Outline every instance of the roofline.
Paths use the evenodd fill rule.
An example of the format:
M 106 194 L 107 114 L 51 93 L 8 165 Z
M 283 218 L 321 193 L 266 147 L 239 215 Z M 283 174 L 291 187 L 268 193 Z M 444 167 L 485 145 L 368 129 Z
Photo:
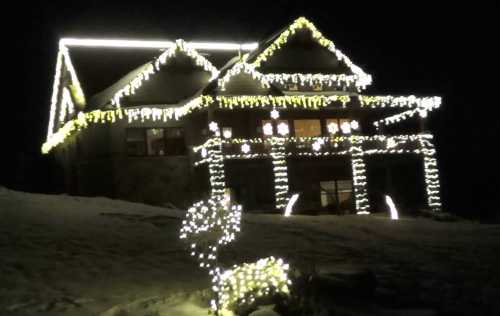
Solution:
M 149 40 L 112 39 L 80 38 L 61 38 L 59 42 L 59 46 L 74 47 L 93 47 L 116 48 L 170 48 L 175 45 L 175 41 Z M 240 43 L 234 42 L 199 42 L 193 41 L 187 43 L 192 49 L 220 50 L 233 51 L 250 51 L 255 50 L 258 46 L 257 42 Z

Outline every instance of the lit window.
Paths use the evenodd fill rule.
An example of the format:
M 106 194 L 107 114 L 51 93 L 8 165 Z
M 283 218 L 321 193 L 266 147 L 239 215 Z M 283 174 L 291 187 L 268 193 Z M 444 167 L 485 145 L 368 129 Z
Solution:
M 136 128 L 130 128 L 126 130 L 126 149 L 127 155 L 132 156 L 142 156 L 146 155 L 145 136 L 144 129 Z
M 321 136 L 321 124 L 319 119 L 302 119 L 300 120 L 294 120 L 294 124 L 295 136 L 298 137 L 312 137 Z
M 320 189 L 321 205 L 322 207 L 326 207 L 331 206 L 331 205 L 336 206 L 337 202 L 336 193 L 336 182 L 334 181 L 323 181 L 321 182 L 320 183 Z
M 152 128 L 150 129 L 146 129 L 147 152 L 148 156 L 161 156 L 165 155 L 165 148 L 164 129 Z

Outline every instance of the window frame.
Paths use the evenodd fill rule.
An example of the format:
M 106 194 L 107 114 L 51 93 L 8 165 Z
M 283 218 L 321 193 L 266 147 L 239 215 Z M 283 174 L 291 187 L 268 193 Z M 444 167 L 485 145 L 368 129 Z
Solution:
M 188 154 L 188 149 L 186 145 L 185 132 L 184 127 L 126 127 L 125 130 L 124 145 L 125 149 L 124 152 L 127 157 L 162 157 L 185 156 Z M 164 151 L 164 155 L 158 154 L 149 154 L 148 138 L 147 131 L 153 129 L 162 130 L 163 135 Z M 141 154 L 130 154 L 128 150 L 128 130 L 142 130 L 142 142 L 144 145 L 144 152 Z M 182 139 L 183 143 L 182 154 L 169 154 L 168 148 L 169 144 L 167 134 L 167 129 L 180 129 L 182 132 L 182 137 L 173 137 L 170 139 Z

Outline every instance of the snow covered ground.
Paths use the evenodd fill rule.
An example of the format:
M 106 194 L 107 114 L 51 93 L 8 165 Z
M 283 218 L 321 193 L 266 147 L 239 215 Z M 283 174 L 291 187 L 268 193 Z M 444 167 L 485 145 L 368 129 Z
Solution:
M 0 188 L 0 315 L 82 315 L 133 316 L 122 308 L 128 304 L 144 306 L 160 300 L 163 305 L 183 301 L 183 307 L 169 315 L 205 315 L 206 311 L 190 293 L 208 288 L 209 280 L 205 272 L 197 268 L 197 262 L 190 257 L 177 235 L 184 212 L 105 198 L 91 198 L 23 193 Z M 386 315 L 406 315 L 415 310 L 415 315 L 496 315 L 500 310 L 500 225 L 480 225 L 469 221 L 440 222 L 424 218 L 404 218 L 396 222 L 381 216 L 294 216 L 287 218 L 275 215 L 244 214 L 241 232 L 234 243 L 222 252 L 220 261 L 228 265 L 252 261 L 272 255 L 281 257 L 302 271 L 327 271 L 331 269 L 369 269 L 377 278 L 377 303 Z

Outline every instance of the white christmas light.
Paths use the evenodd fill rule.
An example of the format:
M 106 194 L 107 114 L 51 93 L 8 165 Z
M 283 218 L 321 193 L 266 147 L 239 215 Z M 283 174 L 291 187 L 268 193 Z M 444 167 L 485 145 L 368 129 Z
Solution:
M 342 133 L 345 134 L 350 134 L 351 132 L 351 124 L 348 122 L 343 122 L 340 127 L 341 127 Z
M 289 128 L 288 124 L 284 122 L 280 122 L 277 127 L 277 131 L 279 135 L 284 136 L 288 135 L 289 133 Z
M 270 117 L 273 119 L 278 119 L 280 116 L 279 111 L 278 111 L 275 109 L 273 109 L 270 113 Z
M 242 144 L 241 147 L 241 151 L 246 154 L 247 153 L 251 152 L 250 151 L 250 145 L 245 143 L 246 144 Z
M 209 130 L 215 133 L 216 132 L 219 130 L 218 124 L 215 122 L 213 121 L 209 123 Z
M 269 136 L 273 135 L 273 128 L 272 124 L 268 122 L 263 125 L 263 131 L 264 135 Z
M 334 122 L 330 122 L 327 126 L 328 132 L 333 135 L 337 133 L 339 131 L 338 124 Z
M 352 120 L 350 124 L 351 129 L 356 130 L 360 129 L 359 128 L 359 124 L 358 121 L 354 120 Z
M 232 129 L 230 128 L 223 128 L 223 132 L 222 134 L 225 139 L 228 139 L 232 137 Z

